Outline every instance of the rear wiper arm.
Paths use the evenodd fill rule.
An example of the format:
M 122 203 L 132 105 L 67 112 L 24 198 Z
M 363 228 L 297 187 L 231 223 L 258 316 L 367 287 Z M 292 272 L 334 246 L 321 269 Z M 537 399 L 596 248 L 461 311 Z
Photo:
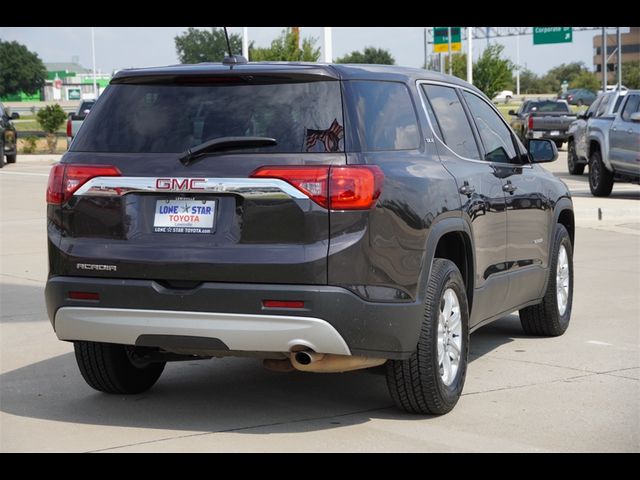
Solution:
M 251 136 L 241 137 L 227 136 L 213 139 L 191 148 L 190 148 L 179 157 L 180 162 L 187 166 L 197 158 L 202 156 L 206 153 L 220 151 L 235 149 L 256 147 L 273 146 L 277 145 L 277 141 L 273 138 L 265 137 L 249 137 Z

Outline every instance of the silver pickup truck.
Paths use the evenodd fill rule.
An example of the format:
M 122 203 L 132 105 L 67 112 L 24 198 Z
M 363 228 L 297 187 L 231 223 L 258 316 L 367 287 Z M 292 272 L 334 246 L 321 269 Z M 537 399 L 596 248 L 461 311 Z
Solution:
M 600 94 L 586 112 L 579 114 L 576 119 L 571 125 L 568 132 L 568 148 L 567 165 L 569 173 L 573 175 L 582 175 L 586 166 L 589 162 L 590 154 L 589 149 L 592 144 L 605 145 L 607 134 L 627 90 L 611 91 Z
M 86 116 L 90 111 L 95 103 L 95 100 L 83 100 L 80 104 L 76 112 L 69 114 L 66 127 L 67 141 L 67 148 L 79 130 Z
M 509 114 L 512 118 L 510 124 L 526 146 L 530 139 L 536 139 L 543 138 L 553 140 L 559 149 L 567 139 L 567 132 L 572 122 L 576 119 L 576 115 L 571 112 L 566 101 L 548 100 L 529 100 L 523 102 L 518 111 L 510 110 Z
M 640 91 L 636 90 L 607 92 L 599 97 L 587 112 L 572 125 L 569 132 L 568 167 L 570 174 L 582 174 L 588 158 L 589 169 L 589 182 L 591 193 L 595 196 L 607 196 L 611 193 L 614 183 L 622 181 L 640 183 Z

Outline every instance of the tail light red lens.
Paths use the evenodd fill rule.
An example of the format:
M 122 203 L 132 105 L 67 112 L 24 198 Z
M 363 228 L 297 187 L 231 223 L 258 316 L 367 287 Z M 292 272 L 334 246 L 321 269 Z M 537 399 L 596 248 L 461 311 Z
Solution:
M 121 172 L 115 166 L 99 165 L 88 165 L 58 164 L 51 168 L 49 177 L 46 195 L 47 204 L 60 205 L 68 201 L 76 190 L 92 178 L 104 176 L 120 176 Z
M 69 299 L 80 300 L 100 300 L 100 298 L 99 293 L 95 292 L 68 291 L 68 297 Z
M 72 135 L 72 121 L 70 117 L 67 121 L 66 126 L 66 133 L 67 137 L 71 137 Z
M 304 308 L 304 301 L 292 301 L 270 300 L 263 300 L 262 303 L 263 307 L 268 308 L 283 308 L 296 309 L 300 309 Z
M 534 123 L 533 116 L 529 115 L 528 120 L 528 129 L 532 131 Z
M 276 178 L 286 181 L 307 195 L 312 200 L 324 208 L 335 210 L 364 210 L 372 208 L 379 197 L 383 187 L 384 175 L 380 167 L 367 165 L 339 166 L 270 166 L 260 167 L 250 175 L 254 178 Z

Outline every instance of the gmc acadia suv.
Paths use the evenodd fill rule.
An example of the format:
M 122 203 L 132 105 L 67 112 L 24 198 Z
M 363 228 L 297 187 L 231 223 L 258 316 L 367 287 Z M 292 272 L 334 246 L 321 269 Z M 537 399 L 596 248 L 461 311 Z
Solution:
M 492 104 L 479 90 L 459 79 L 423 70 L 393 67 L 287 63 L 249 63 L 236 65 L 202 64 L 119 71 L 98 101 L 61 161 L 52 168 L 47 192 L 49 271 L 46 293 L 47 310 L 59 340 L 73 341 L 79 369 L 89 386 L 106 393 L 131 394 L 149 389 L 158 379 L 167 361 L 228 356 L 249 356 L 263 359 L 265 366 L 278 371 L 342 372 L 385 364 L 388 387 L 397 405 L 409 412 L 443 414 L 453 408 L 462 392 L 467 366 L 469 332 L 519 309 L 523 329 L 532 335 L 559 336 L 567 329 L 572 308 L 574 219 L 568 188 L 536 163 L 557 159 L 557 149 L 551 140 L 530 140 L 528 152 Z

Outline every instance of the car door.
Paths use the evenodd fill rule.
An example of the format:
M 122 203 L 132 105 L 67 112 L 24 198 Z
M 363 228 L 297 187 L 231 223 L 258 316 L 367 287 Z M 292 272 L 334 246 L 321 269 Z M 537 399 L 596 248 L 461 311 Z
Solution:
M 609 158 L 615 170 L 621 172 L 634 175 L 640 175 L 640 123 L 632 121 L 630 117 L 634 113 L 640 111 L 640 94 L 636 93 L 629 93 L 619 115 L 617 115 L 613 123 L 609 132 L 609 145 L 610 147 Z
M 576 129 L 574 136 L 574 142 L 576 154 L 579 158 L 587 159 L 588 155 L 587 135 L 586 135 L 590 119 L 593 118 L 602 100 L 602 95 L 593 102 L 585 114 L 585 118 L 577 120 L 580 124 Z
M 492 165 L 482 159 L 478 140 L 473 130 L 457 89 L 449 86 L 437 84 L 424 83 L 421 90 L 427 97 L 425 104 L 438 149 L 439 155 L 444 166 L 456 179 L 460 197 L 462 214 L 470 226 L 473 239 L 475 257 L 474 288 L 474 299 L 470 322 L 472 327 L 503 311 L 504 292 L 507 292 L 508 280 L 504 274 L 506 255 L 506 223 L 505 198 L 498 172 Z
M 541 167 L 530 164 L 524 148 L 515 138 L 500 114 L 486 101 L 475 93 L 465 90 L 463 96 L 471 114 L 478 132 L 485 159 L 495 170 L 506 196 L 507 222 L 506 268 L 509 284 L 503 307 L 505 311 L 512 311 L 528 302 L 539 298 L 543 288 L 547 270 L 552 206 L 550 200 L 544 191 Z

